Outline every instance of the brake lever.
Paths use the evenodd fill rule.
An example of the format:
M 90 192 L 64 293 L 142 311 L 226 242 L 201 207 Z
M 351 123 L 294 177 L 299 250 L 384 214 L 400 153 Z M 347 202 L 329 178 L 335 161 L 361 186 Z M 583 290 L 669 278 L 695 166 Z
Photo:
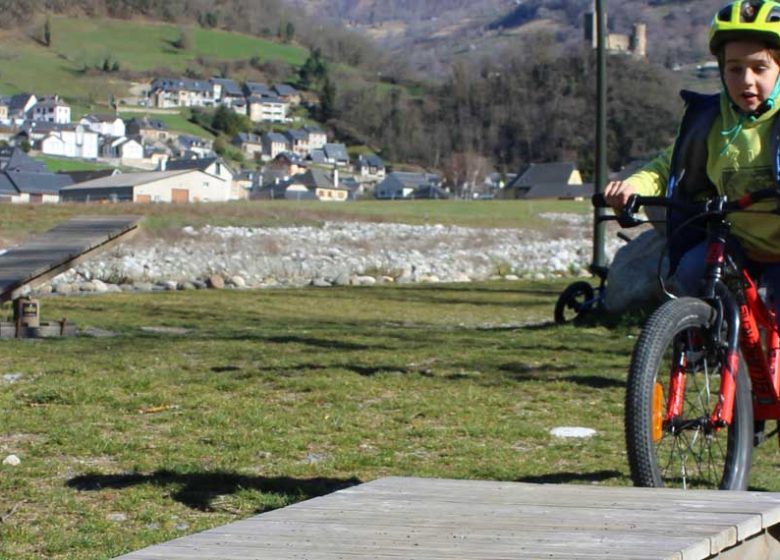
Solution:
M 620 226 L 624 228 L 634 228 L 647 222 L 637 216 L 638 204 L 639 197 L 635 193 L 629 197 L 627 202 L 617 216 L 617 221 Z

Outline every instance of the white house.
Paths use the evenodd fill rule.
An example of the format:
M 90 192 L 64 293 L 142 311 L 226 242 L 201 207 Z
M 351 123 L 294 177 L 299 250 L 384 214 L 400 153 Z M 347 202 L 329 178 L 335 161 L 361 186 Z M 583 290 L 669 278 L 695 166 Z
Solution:
M 327 138 L 326 133 L 317 127 L 308 125 L 310 126 L 305 126 L 301 129 L 308 135 L 308 142 L 309 150 L 322 149 L 327 143 Z
M 231 195 L 231 184 L 198 169 L 128 173 L 93 180 L 61 189 L 60 194 L 62 201 L 83 202 L 98 202 L 175 203 L 227 201 Z
M 103 156 L 109 158 L 114 158 L 119 159 L 124 162 L 137 162 L 144 159 L 144 148 L 141 143 L 134 139 L 123 137 L 117 138 L 108 138 L 104 144 L 103 149 Z
M 125 136 L 126 132 L 125 122 L 119 117 L 115 115 L 105 114 L 87 114 L 78 122 L 101 135 L 114 138 L 120 138 Z
M 76 158 L 95 159 L 99 156 L 98 145 L 99 134 L 87 129 L 82 125 L 64 125 L 51 130 L 39 143 L 38 147 L 43 154 Z
M 263 153 L 264 159 L 270 160 L 275 158 L 279 154 L 288 150 L 288 143 L 287 138 L 283 134 L 276 132 L 269 132 L 262 135 Z
M 247 114 L 252 122 L 270 122 L 283 123 L 289 121 L 287 114 L 290 104 L 276 97 L 256 96 L 247 97 Z
M 61 101 L 58 95 L 51 97 L 47 97 L 37 102 L 28 112 L 30 119 L 34 121 L 41 121 L 59 124 L 67 124 L 71 122 L 71 110 L 70 106 Z
M 161 108 L 207 106 L 215 105 L 214 85 L 208 81 L 185 78 L 159 78 L 152 82 L 149 95 L 154 106 Z

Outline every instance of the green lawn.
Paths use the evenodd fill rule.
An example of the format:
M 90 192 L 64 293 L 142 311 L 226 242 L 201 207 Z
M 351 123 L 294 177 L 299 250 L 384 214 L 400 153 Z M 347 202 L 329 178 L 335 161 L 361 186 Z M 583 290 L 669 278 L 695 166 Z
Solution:
M 195 124 L 189 120 L 190 109 L 182 109 L 181 113 L 171 114 L 153 114 L 149 116 L 155 119 L 161 121 L 172 131 L 212 139 L 214 138 L 214 134 Z M 119 116 L 124 119 L 144 116 L 144 113 L 125 111 L 119 111 Z
M 179 27 L 156 23 L 124 20 L 73 18 L 51 15 L 52 45 L 48 49 L 20 31 L 0 33 L 0 92 L 7 94 L 30 90 L 40 95 L 58 94 L 70 99 L 105 101 L 110 91 L 117 95 L 123 94 L 129 85 L 115 74 L 91 75 L 81 72 L 86 68 L 100 67 L 106 58 L 119 62 L 120 69 L 141 72 L 155 71 L 182 74 L 190 66 L 197 66 L 198 57 L 219 61 L 242 59 L 247 60 L 256 56 L 262 59 L 279 59 L 293 66 L 301 65 L 307 57 L 307 50 L 294 45 L 276 43 L 262 38 L 212 29 L 190 28 L 192 47 L 188 50 L 177 49 L 171 45 L 180 35 Z
M 42 156 L 36 156 L 32 159 L 43 162 L 51 172 L 67 171 L 97 170 L 104 169 L 111 169 L 112 166 L 84 161 L 70 158 L 40 155 Z
M 622 418 L 626 368 L 637 327 L 561 327 L 550 323 L 553 303 L 565 283 L 495 282 L 491 283 L 249 291 L 215 291 L 48 298 L 42 301 L 43 318 L 67 318 L 85 331 L 103 334 L 56 340 L 0 342 L 0 407 L 4 412 L 0 436 L 2 455 L 15 454 L 22 460 L 19 466 L 0 466 L 0 556 L 5 560 L 49 559 L 102 560 L 360 482 L 390 475 L 614 485 L 629 485 L 623 439 Z M 778 448 L 768 441 L 756 454 L 751 488 L 778 491 Z M 560 440 L 549 436 L 550 429 L 561 425 L 592 427 L 599 433 L 591 440 Z

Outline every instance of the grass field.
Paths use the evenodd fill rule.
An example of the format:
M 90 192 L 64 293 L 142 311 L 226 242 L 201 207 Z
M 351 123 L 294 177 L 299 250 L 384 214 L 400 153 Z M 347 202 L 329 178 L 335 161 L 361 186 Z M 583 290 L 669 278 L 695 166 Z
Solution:
M 180 35 L 180 27 L 149 22 L 104 19 L 69 18 L 51 15 L 52 46 L 48 48 L 38 43 L 33 36 L 41 30 L 34 28 L 26 30 L 3 31 L 0 36 L 0 93 L 7 94 L 30 91 L 40 95 L 58 94 L 72 100 L 89 100 L 105 102 L 109 92 L 123 96 L 130 85 L 114 75 L 86 75 L 82 69 L 100 66 L 107 57 L 119 63 L 120 69 L 134 72 L 165 71 L 181 74 L 190 66 L 196 67 L 198 57 L 215 61 L 248 60 L 256 56 L 263 60 L 281 60 L 295 67 L 301 65 L 307 57 L 307 50 L 294 45 L 283 45 L 257 37 L 195 27 L 189 28 L 193 46 L 187 50 L 177 49 L 171 45 Z
M 622 417 L 626 366 L 637 327 L 560 327 L 549 323 L 552 305 L 563 283 L 497 282 L 480 284 L 251 291 L 211 291 L 44 299 L 43 316 L 64 317 L 97 336 L 37 341 L 0 340 L 0 408 L 4 411 L 0 439 L 0 455 L 17 454 L 20 466 L 0 466 L 0 556 L 4 559 L 103 559 L 388 474 L 604 485 L 629 485 L 623 440 Z M 780 491 L 776 471 L 780 457 L 775 445 L 767 441 L 755 458 L 751 488 Z M 563 425 L 593 427 L 599 434 L 590 440 L 563 440 L 550 437 L 550 428 Z
M 0 459 L 16 454 L 20 465 L 0 465 L 0 558 L 4 560 L 101 560 L 383 476 L 393 475 L 584 484 L 629 485 L 622 421 L 627 363 L 640 328 L 628 320 L 618 325 L 560 326 L 551 323 L 553 304 L 567 280 L 304 289 L 220 290 L 42 298 L 43 320 L 65 319 L 81 328 L 80 337 L 42 340 L 0 340 Z M 540 212 L 590 212 L 585 202 L 414 201 L 343 204 L 264 202 L 198 205 L 54 205 L 0 206 L 3 237 L 18 240 L 81 213 L 144 213 L 147 235 L 167 235 L 184 224 L 309 225 L 336 219 L 450 224 L 470 226 L 549 228 Z M 755 453 L 751 489 L 779 491 L 780 452 L 770 440 Z M 582 426 L 598 430 L 589 440 L 555 439 L 549 431 L 557 426 Z

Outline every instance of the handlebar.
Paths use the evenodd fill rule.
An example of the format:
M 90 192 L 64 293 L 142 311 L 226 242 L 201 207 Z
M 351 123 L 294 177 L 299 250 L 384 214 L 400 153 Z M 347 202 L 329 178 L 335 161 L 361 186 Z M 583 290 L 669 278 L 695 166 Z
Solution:
M 780 189 L 768 188 L 743 195 L 738 199 L 729 202 L 726 196 L 718 196 L 697 202 L 686 202 L 666 197 L 650 196 L 645 196 L 634 194 L 630 196 L 625 206 L 614 216 L 605 217 L 601 219 L 615 219 L 624 228 L 634 227 L 647 222 L 635 216 L 640 207 L 647 206 L 662 207 L 681 211 L 690 215 L 722 215 L 746 209 L 758 202 L 769 199 L 777 200 L 780 209 Z M 595 208 L 610 208 L 602 193 L 592 195 L 591 201 Z

